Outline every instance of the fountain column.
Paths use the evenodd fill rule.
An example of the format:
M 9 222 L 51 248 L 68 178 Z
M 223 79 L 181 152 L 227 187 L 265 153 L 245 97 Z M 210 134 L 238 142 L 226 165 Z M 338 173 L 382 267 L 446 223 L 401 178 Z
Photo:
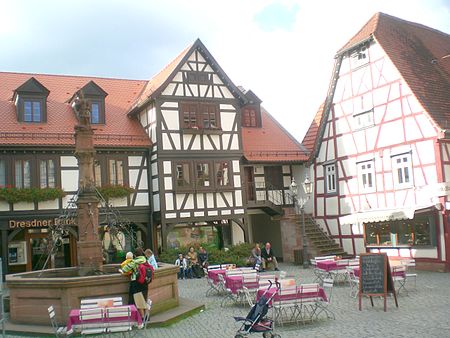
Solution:
M 75 127 L 75 156 L 78 160 L 79 174 L 79 193 L 77 203 L 77 219 L 78 233 L 77 250 L 78 266 L 87 272 L 94 270 L 98 270 L 103 263 L 102 244 L 99 234 L 98 218 L 99 212 L 98 206 L 99 204 L 95 189 L 94 170 L 94 163 L 95 151 L 93 141 L 94 130 L 92 128 L 90 121 L 90 104 L 81 93 L 74 103 L 73 107 L 78 119 L 78 123 Z

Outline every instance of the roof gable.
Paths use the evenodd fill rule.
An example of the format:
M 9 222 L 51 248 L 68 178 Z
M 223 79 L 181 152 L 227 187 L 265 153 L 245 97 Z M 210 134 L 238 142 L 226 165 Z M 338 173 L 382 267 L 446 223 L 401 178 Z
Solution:
M 108 94 L 99 86 L 93 81 L 92 80 L 79 90 L 84 92 L 82 93 L 86 96 L 101 96 L 106 97 Z
M 214 58 L 201 41 L 198 38 L 194 43 L 185 49 L 169 64 L 149 81 L 133 105 L 128 114 L 133 114 L 149 102 L 158 97 L 171 81 L 187 62 L 192 54 L 197 50 L 224 83 L 228 87 L 235 97 L 239 99 L 243 103 L 247 102 L 247 98 L 234 84 L 222 69 Z
M 36 95 L 42 95 L 47 97 L 49 95 L 50 91 L 37 80 L 33 77 L 31 77 L 25 82 L 17 88 L 15 90 L 15 95 L 19 94 L 20 93 Z

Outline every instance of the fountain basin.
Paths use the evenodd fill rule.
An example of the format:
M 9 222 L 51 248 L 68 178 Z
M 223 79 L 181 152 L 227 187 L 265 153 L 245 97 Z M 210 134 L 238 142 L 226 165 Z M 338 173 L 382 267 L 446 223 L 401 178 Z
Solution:
M 102 265 L 103 274 L 97 275 L 82 275 L 84 271 L 75 267 L 44 270 L 7 275 L 6 282 L 10 297 L 10 321 L 19 324 L 25 324 L 50 325 L 47 308 L 52 304 L 55 308 L 58 322 L 62 324 L 66 322 L 71 309 L 80 308 L 80 300 L 86 298 L 96 298 L 118 296 L 122 296 L 124 304 L 128 303 L 129 278 L 118 273 L 119 264 Z M 177 273 L 180 269 L 175 265 L 160 263 L 160 267 L 155 272 L 153 281 L 149 286 L 149 297 L 153 302 L 151 314 L 159 313 L 178 306 L 179 302 Z

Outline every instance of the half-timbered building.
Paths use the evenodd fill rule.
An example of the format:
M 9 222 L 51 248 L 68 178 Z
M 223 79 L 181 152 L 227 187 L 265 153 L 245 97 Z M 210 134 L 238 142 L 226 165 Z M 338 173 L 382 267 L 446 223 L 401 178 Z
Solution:
M 150 205 L 148 190 L 149 173 L 147 167 L 151 141 L 137 121 L 126 117 L 131 102 L 137 98 L 147 81 L 123 80 L 87 77 L 12 73 L 0 73 L 0 196 L 0 208 L 1 252 L 4 264 L 3 271 L 9 273 L 42 268 L 47 258 L 48 227 L 62 221 L 60 216 L 78 190 L 78 164 L 74 154 L 74 126 L 78 122 L 71 106 L 73 99 L 81 89 L 91 103 L 91 123 L 95 129 L 95 145 L 96 151 L 95 180 L 97 185 L 113 189 L 125 186 L 133 187 L 135 192 L 123 197 L 110 198 L 108 202 L 116 208 L 135 230 L 139 239 L 146 241 L 150 228 Z M 47 267 L 58 267 L 77 265 L 76 241 L 78 233 L 74 218 L 65 218 L 70 230 Z M 64 190 L 65 196 L 43 198 L 36 201 L 31 195 L 33 191 L 45 189 L 50 194 L 58 188 Z M 109 248 L 109 237 L 106 233 L 105 249 Z M 121 237 L 124 245 L 131 239 Z
M 326 100 L 319 110 L 304 141 L 312 150 L 311 170 L 315 183 L 315 199 L 311 210 L 324 229 L 338 241 L 348 253 L 355 254 L 367 251 L 386 252 L 390 255 L 416 257 L 419 266 L 450 270 L 450 248 L 448 219 L 450 179 L 449 133 L 450 103 L 450 35 L 431 28 L 377 12 L 336 55 L 334 69 Z

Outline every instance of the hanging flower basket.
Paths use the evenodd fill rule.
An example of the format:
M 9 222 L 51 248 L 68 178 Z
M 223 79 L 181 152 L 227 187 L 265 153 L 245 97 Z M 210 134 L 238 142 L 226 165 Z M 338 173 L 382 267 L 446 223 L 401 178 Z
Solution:
M 129 195 L 135 191 L 135 189 L 125 185 L 106 185 L 101 187 L 97 187 L 97 189 L 104 199 L 108 200 L 111 198 L 121 198 L 129 196 Z
M 40 202 L 52 200 L 63 197 L 67 194 L 60 188 L 20 188 L 8 187 L 0 188 L 0 200 L 5 201 L 9 203 L 26 202 Z

